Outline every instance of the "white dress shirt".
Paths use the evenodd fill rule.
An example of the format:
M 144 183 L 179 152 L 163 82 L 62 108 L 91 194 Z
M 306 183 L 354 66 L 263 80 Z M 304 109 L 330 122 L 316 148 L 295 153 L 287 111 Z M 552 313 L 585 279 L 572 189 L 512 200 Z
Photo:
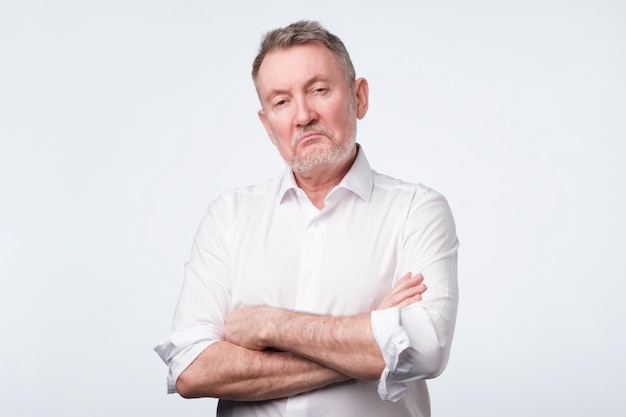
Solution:
M 354 380 L 283 399 L 260 402 L 219 401 L 219 417 L 283 416 L 364 417 L 430 416 L 429 397 L 425 380 L 442 372 L 448 360 L 455 322 L 458 300 L 457 271 L 457 239 L 454 221 L 447 203 L 442 195 L 422 185 L 411 184 L 379 174 L 371 169 L 361 148 L 347 176 L 327 195 L 323 210 L 317 209 L 297 185 L 289 167 L 282 177 L 258 185 L 227 192 L 211 203 L 197 231 L 174 318 L 172 333 L 154 348 L 169 367 L 168 392 L 175 392 L 175 380 L 205 348 L 222 338 L 225 314 L 244 305 L 266 305 L 327 315 L 349 315 L 373 311 L 397 280 L 407 272 L 422 273 L 428 288 L 420 302 L 403 309 L 392 308 L 371 313 L 372 327 L 386 365 L 379 382 Z

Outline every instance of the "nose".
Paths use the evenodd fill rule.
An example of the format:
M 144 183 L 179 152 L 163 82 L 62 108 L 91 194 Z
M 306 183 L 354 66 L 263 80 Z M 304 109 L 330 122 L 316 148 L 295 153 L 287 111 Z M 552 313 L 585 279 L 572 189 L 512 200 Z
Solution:
M 307 126 L 314 123 L 318 120 L 318 115 L 310 102 L 304 97 L 296 101 L 296 111 L 295 122 L 297 127 L 302 127 Z

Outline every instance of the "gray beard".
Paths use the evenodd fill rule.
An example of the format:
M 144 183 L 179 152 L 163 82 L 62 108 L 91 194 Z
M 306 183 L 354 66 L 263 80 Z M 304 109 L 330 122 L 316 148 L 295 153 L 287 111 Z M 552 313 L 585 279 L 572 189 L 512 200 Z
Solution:
M 351 153 L 354 148 L 356 141 L 356 128 L 350 138 L 350 140 L 342 144 L 335 143 L 332 148 L 311 153 L 302 159 L 297 157 L 295 157 L 291 165 L 292 170 L 296 173 L 305 173 L 322 164 L 332 164 L 340 162 L 347 158 Z

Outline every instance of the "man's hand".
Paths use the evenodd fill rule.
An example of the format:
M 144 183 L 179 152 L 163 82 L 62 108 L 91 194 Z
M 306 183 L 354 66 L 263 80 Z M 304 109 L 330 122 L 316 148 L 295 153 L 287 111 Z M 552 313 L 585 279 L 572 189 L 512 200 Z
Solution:
M 263 337 L 264 325 L 268 324 L 270 325 L 280 319 L 280 315 L 281 309 L 265 306 L 244 306 L 228 314 L 225 319 L 224 336 L 225 341 L 253 350 L 263 350 L 267 348 L 262 341 Z
M 423 277 L 420 273 L 414 276 L 410 273 L 408 273 L 396 282 L 396 283 L 392 289 L 383 299 L 375 310 L 380 310 L 393 307 L 403 308 L 422 300 L 422 294 L 426 291 L 427 287 L 423 282 Z

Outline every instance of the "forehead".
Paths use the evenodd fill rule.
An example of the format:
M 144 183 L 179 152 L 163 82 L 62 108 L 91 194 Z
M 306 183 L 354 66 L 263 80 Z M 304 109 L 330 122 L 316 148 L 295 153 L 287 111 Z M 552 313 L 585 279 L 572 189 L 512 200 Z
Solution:
M 310 82 L 315 79 L 323 79 L 336 82 L 344 78 L 342 69 L 333 53 L 321 43 L 315 41 L 283 49 L 277 49 L 268 53 L 261 64 L 257 77 L 257 83 L 260 93 L 270 90 L 299 86 L 297 85 Z

